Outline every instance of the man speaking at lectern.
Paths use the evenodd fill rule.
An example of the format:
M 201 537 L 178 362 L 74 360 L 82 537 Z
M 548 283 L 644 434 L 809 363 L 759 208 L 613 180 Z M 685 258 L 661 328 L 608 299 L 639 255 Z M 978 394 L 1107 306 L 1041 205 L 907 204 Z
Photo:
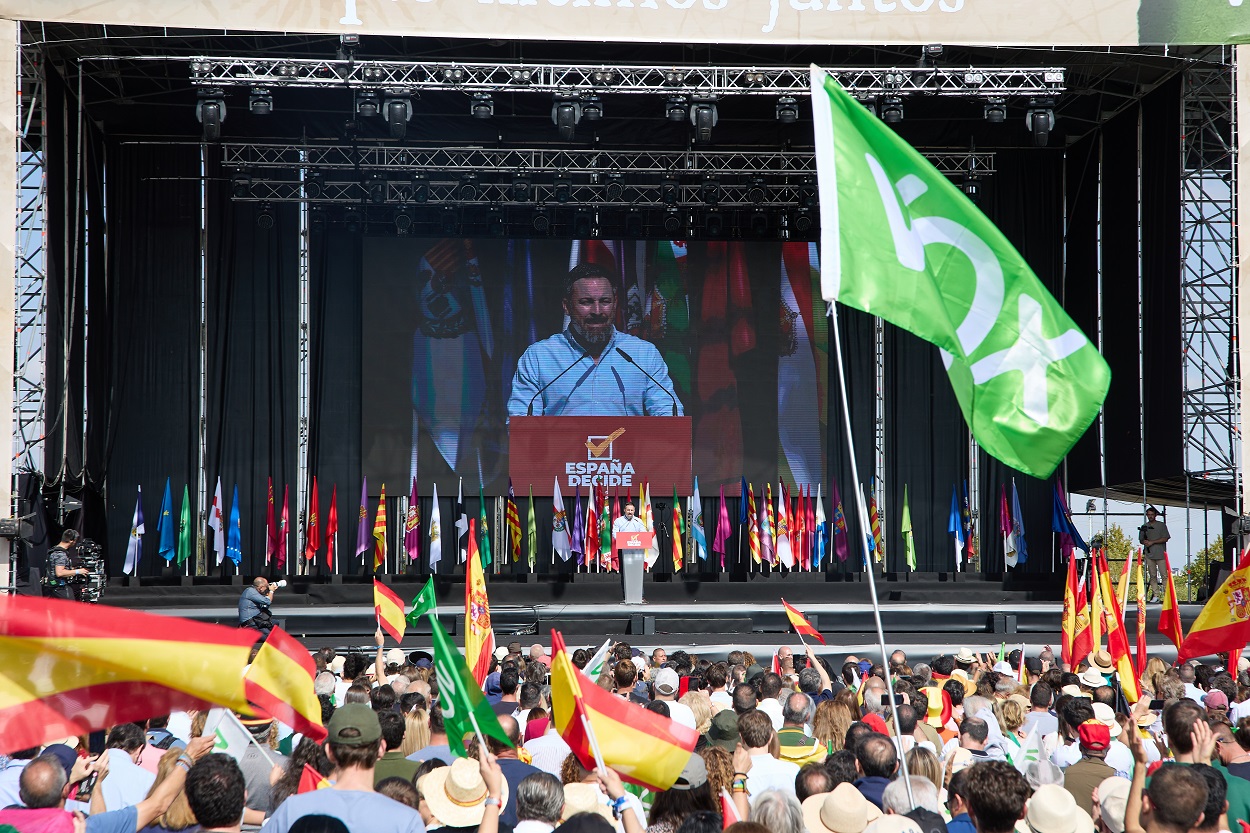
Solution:
M 565 330 L 528 347 L 517 364 L 508 405 L 509 416 L 543 415 L 554 416 L 614 415 L 629 416 L 683 416 L 682 403 L 677 399 L 665 362 L 653 344 L 615 329 L 618 301 L 616 279 L 599 265 L 584 263 L 572 269 L 565 280 L 563 308 L 570 321 Z
M 624 604 L 639 604 L 643 603 L 642 586 L 642 571 L 644 556 L 644 549 L 621 549 L 621 572 L 624 600 Z M 646 532 L 646 526 L 640 518 L 636 517 L 634 504 L 626 502 L 623 515 L 615 519 L 612 526 L 613 538 L 619 532 Z

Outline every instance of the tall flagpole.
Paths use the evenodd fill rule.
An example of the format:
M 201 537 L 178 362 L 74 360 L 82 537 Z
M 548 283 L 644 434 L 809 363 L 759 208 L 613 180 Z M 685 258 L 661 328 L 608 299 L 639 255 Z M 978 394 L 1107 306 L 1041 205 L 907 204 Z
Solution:
M 831 339 L 835 348 L 838 385 L 849 460 L 853 482 L 860 483 L 853 441 L 843 355 L 840 337 L 840 327 L 836 310 L 836 302 L 829 302 L 827 314 L 831 321 Z M 887 649 L 876 590 L 874 572 L 870 565 L 867 571 L 875 626 L 884 667 L 891 710 L 895 726 L 901 725 L 897 712 L 892 677 L 888 663 L 889 653 Z M 861 526 L 861 534 L 865 530 L 872 535 L 862 489 L 856 489 L 856 507 Z M 916 807 L 905 756 L 899 756 L 899 764 L 911 807 Z M 866 539 L 862 539 L 863 556 L 866 564 L 870 557 Z

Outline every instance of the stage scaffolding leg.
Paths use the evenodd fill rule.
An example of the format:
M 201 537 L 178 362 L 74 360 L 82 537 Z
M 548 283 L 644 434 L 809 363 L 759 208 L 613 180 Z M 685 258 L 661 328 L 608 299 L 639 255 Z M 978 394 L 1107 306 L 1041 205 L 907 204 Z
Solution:
M 12 438 L 14 425 L 13 407 L 14 349 L 17 335 L 16 320 L 16 269 L 17 173 L 19 157 L 18 108 L 19 71 L 19 23 L 12 20 L 0 20 L 0 144 L 6 157 L 0 167 L 3 179 L 0 183 L 0 214 L 10 218 L 0 231 L 0 274 L 3 286 L 0 290 L 0 319 L 10 322 L 10 341 L 0 352 L 0 373 L 11 383 L 0 385 L 0 418 L 3 422 L 3 435 Z M 0 472 L 0 506 L 11 507 L 13 498 L 13 457 L 12 453 L 3 455 Z M 10 586 L 11 556 L 11 540 L 0 538 L 0 579 L 5 587 Z
M 310 337 L 309 220 L 309 203 L 302 199 L 298 204 L 298 242 L 299 319 L 297 352 L 298 368 L 298 459 L 296 507 L 297 527 L 301 533 L 296 536 L 297 545 L 307 540 L 309 495 L 311 476 L 309 472 L 310 411 L 309 390 Z M 301 549 L 294 560 L 296 574 L 306 574 L 312 571 L 304 555 L 306 550 Z M 306 173 L 307 151 L 300 150 L 300 176 L 301 186 Z
M 206 441 L 207 361 L 207 256 L 206 250 L 207 234 L 207 194 L 206 147 L 201 143 L 200 150 L 200 231 L 199 238 L 198 339 L 197 422 L 198 460 L 197 483 L 198 507 L 198 529 L 196 534 L 195 575 L 207 575 L 208 565 L 205 530 L 207 526 L 207 445 Z M 188 563 L 188 575 L 193 573 Z
M 1236 192 L 1235 251 L 1239 254 L 1244 251 L 1239 242 L 1250 240 L 1250 45 L 1238 45 L 1235 52 L 1236 82 L 1234 95 L 1235 119 L 1234 146 L 1238 149 L 1235 171 Z M 1240 424 L 1236 437 L 1241 447 L 1237 456 L 1240 464 L 1238 483 L 1239 509 L 1245 505 L 1245 478 L 1250 466 L 1246 456 L 1250 447 L 1244 440 L 1247 421 L 1247 408 L 1250 404 L 1250 384 L 1244 371 L 1250 358 L 1250 350 L 1245 339 L 1238 339 L 1239 360 Z M 1238 257 L 1236 298 L 1243 297 L 1250 288 L 1250 257 Z M 1246 325 L 1246 305 L 1237 302 L 1237 324 L 1239 333 L 1250 332 Z

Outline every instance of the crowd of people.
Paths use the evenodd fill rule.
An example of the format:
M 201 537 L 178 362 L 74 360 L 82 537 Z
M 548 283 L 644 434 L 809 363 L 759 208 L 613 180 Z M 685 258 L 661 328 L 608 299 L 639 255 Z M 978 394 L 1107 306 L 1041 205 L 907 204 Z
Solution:
M 805 655 L 784 647 L 766 657 L 739 650 L 715 657 L 658 648 L 649 653 L 618 642 L 600 662 L 586 648 L 573 651 L 571 661 L 614 695 L 696 731 L 700 740 L 674 785 L 654 792 L 626 783 L 613 769 L 586 768 L 554 726 L 549 678 L 552 659 L 542 645 L 501 647 L 482 688 L 507 739 L 466 737 L 467 758 L 453 755 L 431 656 L 383 648 L 379 631 L 376 656 L 316 651 L 314 685 L 329 735 L 320 743 L 267 719 L 244 719 L 222 712 L 180 712 L 9 755 L 0 769 L 0 827 L 30 833 L 153 833 L 261 829 L 267 833 L 422 833 L 425 829 L 493 833 L 692 833 L 1002 833 L 1191 833 L 1250 830 L 1250 664 L 1147 662 L 1137 703 L 1126 702 L 1109 655 L 1099 650 L 1075 670 L 1061 667 L 1049 650 L 1023 658 L 1018 651 L 997 660 L 964 649 L 916 662 L 897 650 L 885 660 L 850 655 L 837 664 L 807 648 Z M 242 750 L 224 738 L 227 724 L 251 735 Z

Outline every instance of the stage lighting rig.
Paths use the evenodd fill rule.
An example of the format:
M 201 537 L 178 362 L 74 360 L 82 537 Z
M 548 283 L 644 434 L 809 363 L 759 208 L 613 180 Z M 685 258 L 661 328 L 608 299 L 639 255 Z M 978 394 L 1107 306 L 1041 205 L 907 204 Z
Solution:
M 671 96 L 667 99 L 665 110 L 667 120 L 674 122 L 683 122 L 687 119 L 689 112 L 689 103 L 685 96 Z
M 678 177 L 671 175 L 667 175 L 662 178 L 660 186 L 660 193 L 661 201 L 666 205 L 672 206 L 677 204 L 680 198 L 680 183 Z
M 361 212 L 355 208 L 349 208 L 344 212 L 343 217 L 347 231 L 353 233 L 359 232 L 362 228 L 363 224 L 363 220 Z
M 615 71 L 607 69 L 593 71 L 590 75 L 590 80 L 592 84 L 602 87 L 614 85 L 619 77 Z
M 387 197 L 388 183 L 385 177 L 376 175 L 369 178 L 365 184 L 369 200 L 373 204 L 378 205 L 385 204 Z
M 897 124 L 902 122 L 904 117 L 903 104 L 902 99 L 897 96 L 887 96 L 882 100 L 881 115 L 882 120 L 888 124 Z
M 779 122 L 783 124 L 793 124 L 797 122 L 799 118 L 799 112 L 797 99 L 792 96 L 783 96 L 778 99 L 776 107 L 776 117 Z
M 573 224 L 573 236 L 578 239 L 585 239 L 595 236 L 593 225 L 593 216 L 590 210 L 584 209 L 579 209 L 574 213 Z
M 232 197 L 236 199 L 243 199 L 248 198 L 251 194 L 253 180 L 251 176 L 243 172 L 237 172 L 231 179 Z
M 203 138 L 207 141 L 214 142 L 219 140 L 221 135 L 221 124 L 225 121 L 227 110 L 223 90 L 216 88 L 208 88 L 197 92 L 196 117 L 203 127 Z
M 520 68 L 512 68 L 509 72 L 509 77 L 513 85 L 526 85 L 530 84 L 533 76 L 532 70 L 522 67 Z
M 1034 146 L 1045 147 L 1049 141 L 1049 136 L 1055 124 L 1054 107 L 1054 99 L 1035 98 L 1029 100 L 1029 109 L 1026 115 L 1026 125 L 1033 135 Z
M 597 121 L 603 119 L 603 105 L 599 96 L 596 95 L 584 96 L 581 102 L 583 117 L 589 121 Z
M 365 118 L 370 118 L 378 115 L 380 108 L 380 102 L 379 97 L 376 91 L 363 90 L 356 93 L 355 104 L 356 115 Z
M 753 177 L 750 181 L 747 191 L 747 197 L 750 202 L 756 204 L 762 203 L 765 199 L 767 195 L 766 181 L 761 177 Z
M 555 176 L 553 184 L 553 193 L 555 201 L 561 204 L 567 204 L 572 198 L 572 178 L 566 173 L 560 173 Z
M 721 237 L 724 232 L 724 218 L 722 213 L 718 209 L 707 213 L 704 218 L 705 226 L 705 232 L 708 237 L 717 238 Z
M 996 97 L 988 99 L 984 107 L 984 117 L 988 123 L 1000 124 L 1006 121 L 1007 114 L 1006 99 Z
M 762 209 L 756 209 L 751 215 L 749 226 L 752 236 L 760 238 L 767 237 L 769 230 L 769 218 L 767 212 Z
M 457 85 L 464 83 L 468 77 L 467 71 L 462 67 L 447 67 L 443 68 L 441 75 L 444 82 Z
M 639 238 L 643 236 L 645 232 L 645 226 L 643 214 L 637 210 L 631 210 L 626 214 L 625 223 L 625 236 L 629 238 Z
M 404 90 L 393 90 L 387 92 L 387 96 L 384 101 L 385 116 L 389 130 L 389 134 L 392 139 L 402 139 L 406 136 L 407 123 L 411 120 L 413 112 L 411 97 Z
M 259 229 L 266 230 L 272 230 L 275 224 L 275 217 L 271 205 L 267 202 L 261 204 L 260 209 L 256 217 L 256 222 Z
M 803 234 L 808 232 L 812 229 L 813 222 L 811 214 L 808 209 L 799 209 L 794 215 L 792 222 L 793 227 L 796 232 Z
M 818 204 L 818 187 L 815 177 L 806 177 L 800 184 L 798 191 L 798 202 L 800 207 L 809 208 L 815 208 Z
M 394 223 L 397 233 L 401 235 L 407 234 L 411 230 L 413 223 L 413 217 L 410 211 L 407 207 L 401 206 L 396 212 L 394 216 Z
M 972 174 L 964 177 L 960 185 L 961 189 L 968 198 L 974 203 L 979 203 L 980 195 L 980 187 L 981 185 L 979 176 Z
M 315 171 L 310 172 L 305 175 L 303 188 L 306 199 L 317 199 L 321 197 L 325 190 L 325 179 L 324 174 Z
M 560 138 L 567 141 L 572 140 L 574 136 L 576 125 L 580 122 L 583 113 L 581 101 L 575 96 L 557 95 L 552 106 L 551 116 L 553 123 L 557 126 Z
M 663 76 L 664 84 L 675 87 L 684 85 L 689 77 L 685 71 L 674 69 L 664 71 Z
M 249 111 L 254 115 L 270 115 L 273 111 L 273 99 L 268 89 L 264 88 L 254 88 L 249 95 Z
M 487 225 L 489 236 L 496 237 L 503 237 L 506 231 L 506 227 L 503 215 L 500 209 L 496 208 L 492 208 L 488 217 Z
M 493 96 L 489 93 L 475 93 L 471 99 L 470 108 L 470 114 L 473 118 L 480 119 L 488 119 L 494 116 L 494 107 Z
M 662 225 L 664 232 L 671 237 L 680 234 L 684 226 L 683 220 L 677 208 L 669 208 L 665 216 Z
M 430 195 L 430 184 L 428 178 L 424 175 L 418 174 L 413 176 L 411 181 L 412 197 L 413 202 L 420 204 L 428 202 Z
M 527 202 L 531 200 L 532 196 L 532 180 L 530 176 L 525 174 L 518 174 L 513 176 L 511 184 L 511 198 L 513 202 Z
M 550 218 L 545 208 L 539 208 L 535 213 L 532 220 L 532 225 L 535 231 L 544 234 L 548 233 L 551 223 Z
M 712 130 L 718 121 L 718 113 L 714 98 L 695 99 L 692 103 L 690 113 L 690 120 L 695 129 L 695 144 L 711 144 Z
M 699 189 L 699 197 L 707 205 L 715 205 L 719 204 L 722 194 L 721 184 L 719 179 L 715 177 L 705 177 Z
M 456 190 L 456 195 L 459 200 L 467 202 L 475 200 L 479 195 L 478 179 L 475 174 L 463 174 Z
M 604 196 L 609 201 L 618 201 L 622 198 L 624 189 L 622 174 L 614 173 L 608 175 L 607 182 L 604 188 Z

